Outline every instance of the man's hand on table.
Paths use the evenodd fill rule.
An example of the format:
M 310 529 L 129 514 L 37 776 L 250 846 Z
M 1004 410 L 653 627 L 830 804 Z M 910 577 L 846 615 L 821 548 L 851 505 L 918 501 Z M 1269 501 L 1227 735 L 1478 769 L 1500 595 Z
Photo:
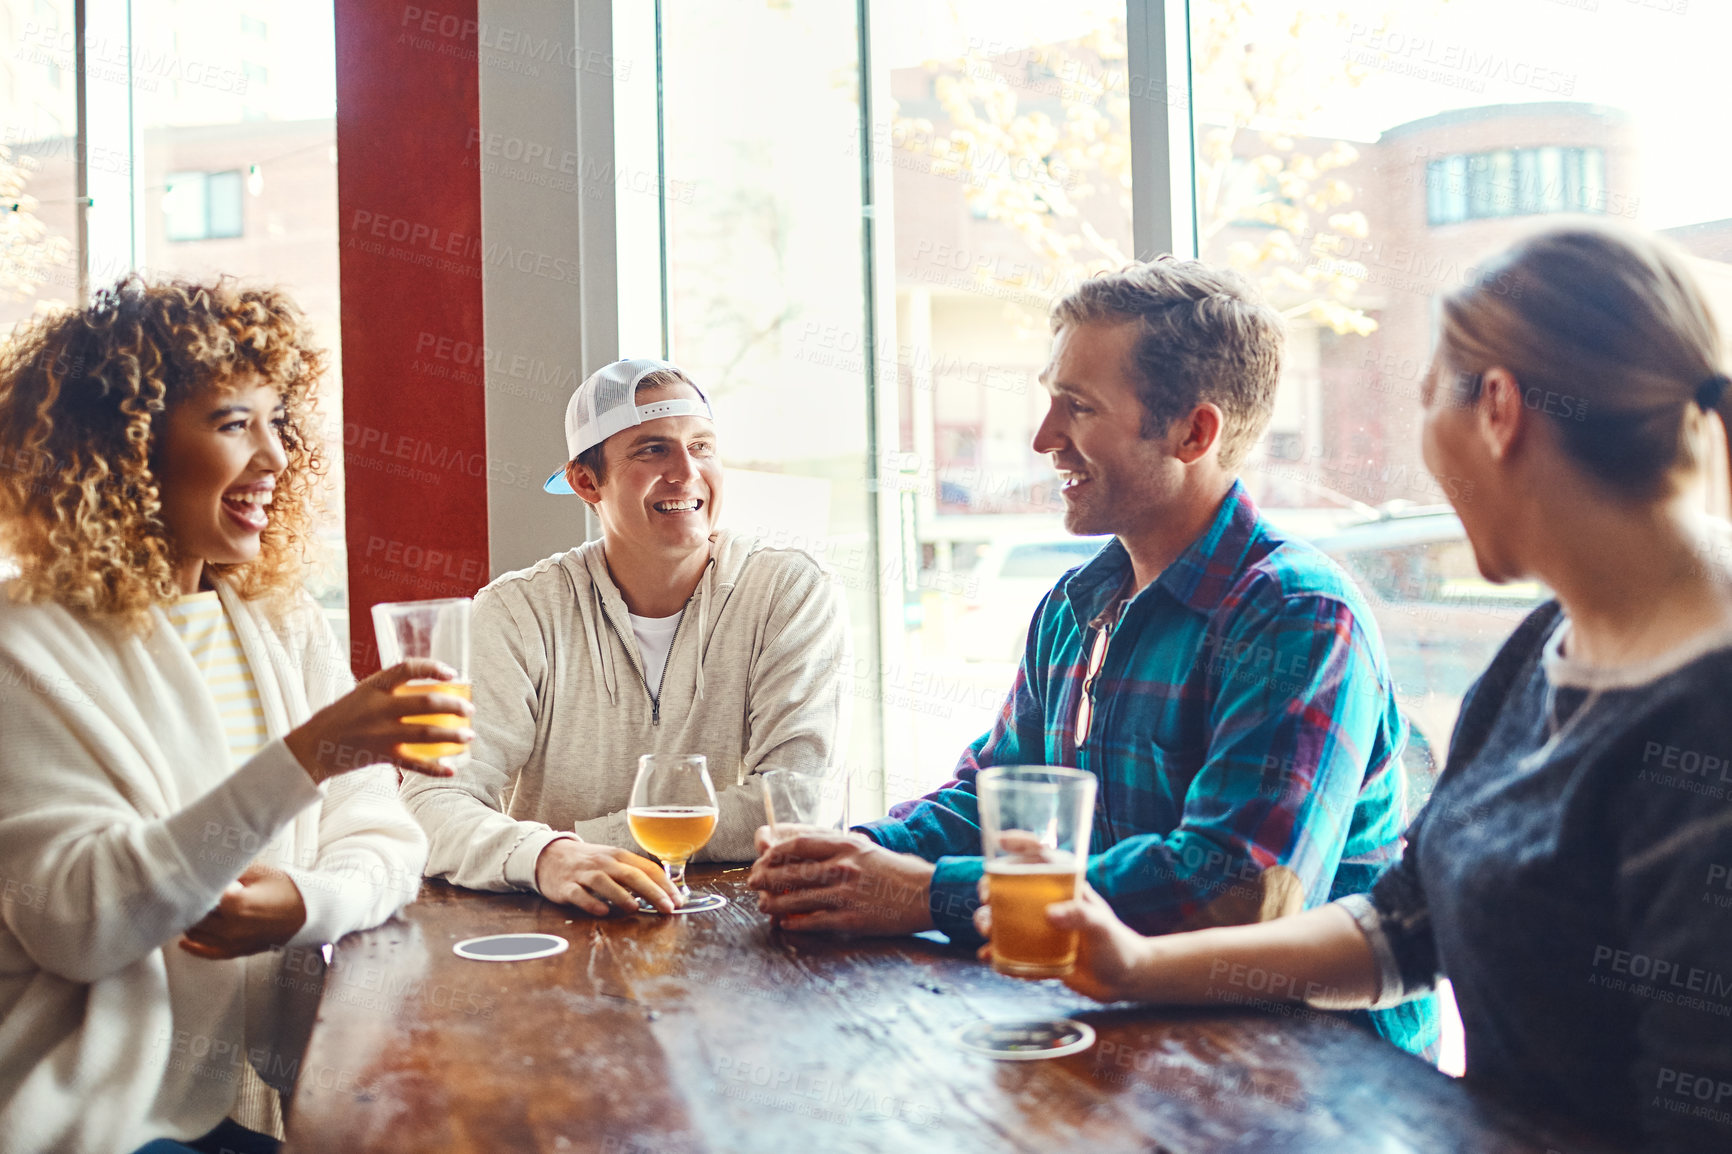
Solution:
M 179 941 L 179 948 L 200 958 L 226 960 L 256 954 L 288 943 L 306 922 L 306 908 L 298 887 L 286 873 L 273 867 L 253 862 L 225 888 L 215 909 L 186 931 Z
M 548 900 L 576 907 L 597 917 L 616 912 L 638 912 L 638 896 L 670 915 L 680 899 L 662 867 L 650 859 L 618 847 L 559 837 L 545 845 L 536 863 L 536 889 Z
M 818 828 L 783 825 L 776 828 L 782 839 L 770 845 L 767 826 L 758 830 L 756 840 L 760 855 L 747 878 L 747 884 L 759 893 L 759 908 L 789 931 L 839 932 L 890 936 L 933 929 L 930 911 L 930 885 L 936 866 L 914 855 L 893 853 L 860 834 Z

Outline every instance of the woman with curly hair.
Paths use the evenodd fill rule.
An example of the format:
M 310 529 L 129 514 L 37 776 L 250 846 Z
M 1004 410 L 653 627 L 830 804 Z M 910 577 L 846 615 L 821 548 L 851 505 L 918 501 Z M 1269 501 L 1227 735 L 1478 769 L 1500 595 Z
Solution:
M 344 651 L 300 583 L 321 456 L 312 434 L 312 390 L 325 365 L 300 314 L 282 293 L 221 282 L 151 284 L 134 277 L 101 294 L 88 308 L 33 322 L 0 349 L 0 553 L 19 567 L 0 598 L 0 885 L 0 1132 L 12 1154 L 120 1154 L 137 1149 L 272 1150 L 281 1128 L 277 1092 L 292 1084 L 320 985 L 322 944 L 382 922 L 414 897 L 426 854 L 424 836 L 396 799 L 395 767 L 444 777 L 448 769 L 397 755 L 398 743 L 468 741 L 471 731 L 408 723 L 405 715 L 472 712 L 449 694 L 391 695 L 408 678 L 450 679 L 452 672 L 433 662 L 407 662 L 354 686 Z

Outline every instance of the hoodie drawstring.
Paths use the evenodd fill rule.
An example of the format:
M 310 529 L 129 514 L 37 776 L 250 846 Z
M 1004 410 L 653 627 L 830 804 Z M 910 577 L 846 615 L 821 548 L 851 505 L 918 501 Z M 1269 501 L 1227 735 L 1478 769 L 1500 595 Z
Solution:
M 592 577 L 590 583 L 593 606 L 593 613 L 585 616 L 585 632 L 591 648 L 592 669 L 603 683 L 608 693 L 610 705 L 618 706 L 617 681 L 610 648 L 603 641 L 600 635 L 600 625 L 605 609 L 599 587 Z
M 705 576 L 698 588 L 698 656 L 695 673 L 695 698 L 701 701 L 705 695 L 704 658 L 707 647 L 707 600 L 713 592 L 713 581 L 716 565 L 713 555 L 706 568 Z

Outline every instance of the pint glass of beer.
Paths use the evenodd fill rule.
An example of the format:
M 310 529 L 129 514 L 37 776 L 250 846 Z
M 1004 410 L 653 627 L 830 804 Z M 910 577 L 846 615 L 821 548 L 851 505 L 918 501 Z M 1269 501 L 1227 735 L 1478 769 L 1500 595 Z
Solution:
M 411 658 L 430 658 L 441 662 L 457 671 L 457 678 L 449 683 L 417 678 L 403 683 L 392 691 L 399 696 L 437 691 L 471 699 L 471 685 L 469 680 L 471 599 L 465 597 L 435 600 L 374 604 L 372 611 L 382 667 L 389 667 Z M 403 755 L 455 767 L 466 756 L 467 747 L 461 743 L 402 744 L 399 748 Z M 469 720 L 454 714 L 405 715 L 404 721 L 455 728 L 470 724 Z
M 1078 932 L 1055 929 L 1045 919 L 1050 904 L 1073 899 L 1087 862 L 1097 781 L 1092 774 L 1069 768 L 1041 766 L 1005 766 L 983 770 L 976 779 L 983 836 L 988 901 L 992 914 L 991 941 L 994 968 L 1002 973 L 1029 978 L 1058 977 L 1070 972 L 1076 961 Z

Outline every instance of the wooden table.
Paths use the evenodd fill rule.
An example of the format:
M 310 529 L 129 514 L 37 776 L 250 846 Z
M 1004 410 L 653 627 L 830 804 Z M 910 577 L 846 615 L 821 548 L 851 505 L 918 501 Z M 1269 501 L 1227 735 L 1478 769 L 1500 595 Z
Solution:
M 1514 1152 L 1581 1154 L 1604 1149 L 1575 1133 L 1525 1118 L 1354 1028 L 1299 1007 L 1285 1017 L 1244 1010 L 1102 1009 L 1053 982 L 1025 982 L 997 975 L 967 950 L 921 939 L 839 941 L 774 931 L 742 884 L 746 871 L 693 868 L 693 888 L 725 893 L 732 904 L 714 913 L 595 920 L 529 896 L 480 895 L 430 881 L 404 917 L 338 946 L 290 1115 L 288 1149 L 299 1154 L 575 1151 L 646 1154 L 872 1151 L 1145 1151 Z M 1100 1035 L 1093 1049 L 1062 1059 L 1001 1063 L 956 1049 L 951 1034 L 972 1020 L 1056 1014 L 1088 1020 Z M 572 942 L 565 954 L 504 964 L 463 960 L 450 951 L 457 940 L 490 932 L 551 932 Z

